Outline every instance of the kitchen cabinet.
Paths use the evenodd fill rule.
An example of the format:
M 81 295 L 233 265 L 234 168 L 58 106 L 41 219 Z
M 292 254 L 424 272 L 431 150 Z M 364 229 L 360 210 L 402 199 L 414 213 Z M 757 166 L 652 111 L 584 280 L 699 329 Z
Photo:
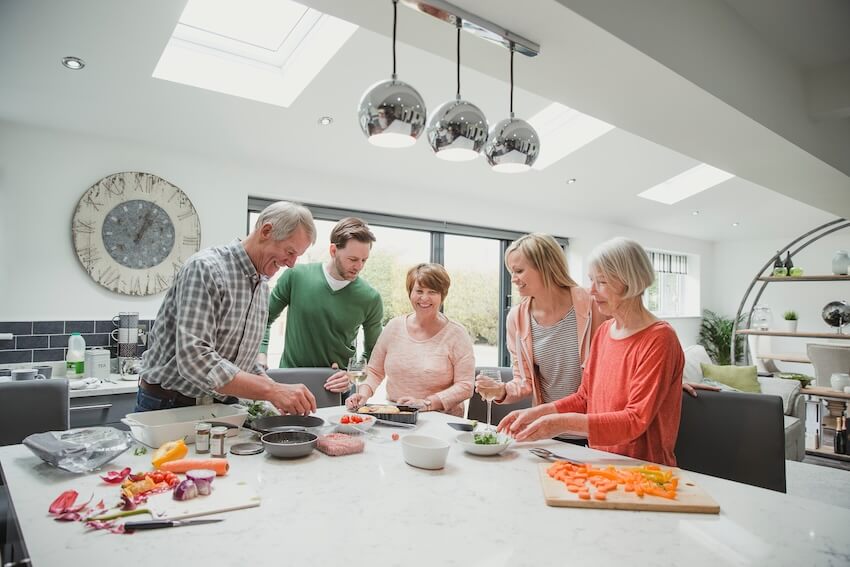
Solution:
M 128 414 L 134 412 L 136 397 L 136 393 L 122 393 L 118 394 L 80 397 L 70 398 L 70 428 L 94 426 L 110 426 L 125 430 L 129 429 L 119 420 Z

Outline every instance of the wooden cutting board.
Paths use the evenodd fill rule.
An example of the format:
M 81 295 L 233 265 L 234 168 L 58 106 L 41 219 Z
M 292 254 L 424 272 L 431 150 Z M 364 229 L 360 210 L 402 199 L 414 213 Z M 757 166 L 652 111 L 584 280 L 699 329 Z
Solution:
M 616 491 L 608 492 L 606 500 L 581 500 L 577 494 L 568 491 L 564 483 L 548 476 L 547 471 L 551 464 L 538 464 L 540 478 L 546 502 L 548 506 L 604 509 L 631 510 L 715 514 L 719 514 L 720 507 L 713 499 L 678 469 L 674 469 L 676 476 L 680 477 L 677 499 L 673 500 L 655 496 L 646 495 L 641 498 L 631 492 L 625 492 L 620 486 Z M 611 463 L 601 463 L 587 462 L 596 467 L 604 467 Z
M 148 505 L 155 518 L 174 520 L 203 516 L 258 506 L 260 505 L 260 499 L 255 490 L 246 483 L 234 481 L 226 477 L 217 477 L 213 483 L 213 490 L 210 495 L 197 497 L 186 501 L 177 501 L 173 499 L 170 491 L 156 496 L 156 501 L 152 496 Z

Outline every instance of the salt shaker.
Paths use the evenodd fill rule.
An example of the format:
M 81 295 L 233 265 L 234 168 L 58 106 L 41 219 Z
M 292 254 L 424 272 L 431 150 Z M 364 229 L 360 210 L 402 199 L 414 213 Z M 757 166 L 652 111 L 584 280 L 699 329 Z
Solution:
M 226 458 L 225 439 L 227 431 L 227 427 L 221 426 L 211 427 L 210 434 L 210 448 L 211 456 L 215 458 Z

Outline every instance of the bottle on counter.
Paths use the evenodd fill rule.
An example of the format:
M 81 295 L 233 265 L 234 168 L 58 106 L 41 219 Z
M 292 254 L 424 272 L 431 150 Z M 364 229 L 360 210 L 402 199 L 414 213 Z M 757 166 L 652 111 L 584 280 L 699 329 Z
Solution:
M 195 432 L 195 450 L 197 454 L 205 454 L 210 453 L 211 424 L 203 422 L 196 423 Z
M 66 377 L 70 379 L 77 378 L 81 378 L 85 377 L 85 340 L 80 333 L 74 332 L 69 338 L 66 359 Z
M 227 456 L 225 444 L 225 439 L 228 428 L 223 426 L 216 426 L 211 428 L 210 433 L 210 449 L 211 457 L 216 458 L 224 458 Z
M 842 416 L 837 418 L 836 429 L 834 441 L 834 453 L 843 455 L 847 454 L 847 441 L 846 418 Z
M 794 266 L 790 256 L 790 252 L 787 252 L 786 258 L 784 262 L 784 267 L 787 271 L 787 275 L 791 275 L 791 270 Z

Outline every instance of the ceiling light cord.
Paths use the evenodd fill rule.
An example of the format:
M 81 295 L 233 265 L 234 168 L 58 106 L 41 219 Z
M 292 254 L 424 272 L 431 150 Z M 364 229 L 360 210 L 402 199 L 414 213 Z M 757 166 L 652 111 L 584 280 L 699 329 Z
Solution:
M 511 41 L 510 50 L 510 117 L 514 118 L 513 98 L 514 84 L 514 45 Z
M 393 59 L 392 78 L 394 81 L 397 77 L 396 68 L 396 43 L 397 21 L 397 10 L 398 0 L 393 0 L 393 30 L 392 49 Z
M 462 24 L 459 18 L 456 20 L 457 32 L 457 86 L 456 99 L 459 100 L 461 99 L 461 89 L 460 72 L 461 50 L 460 46 L 461 40 L 461 30 Z

